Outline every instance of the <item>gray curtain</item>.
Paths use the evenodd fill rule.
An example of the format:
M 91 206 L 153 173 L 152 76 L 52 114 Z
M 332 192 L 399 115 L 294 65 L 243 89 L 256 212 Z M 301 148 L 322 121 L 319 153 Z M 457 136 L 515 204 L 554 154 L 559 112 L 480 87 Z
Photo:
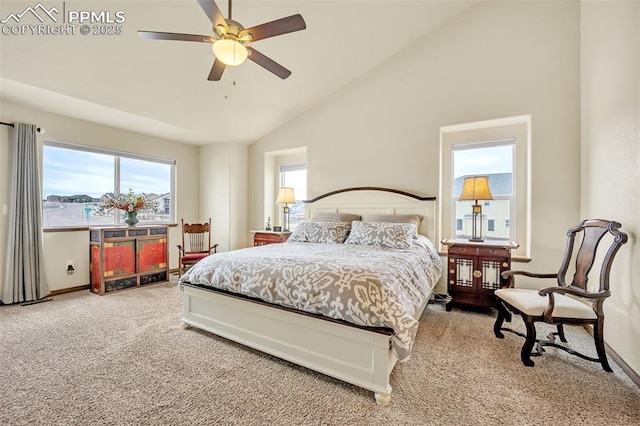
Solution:
M 13 131 L 12 161 L 11 165 L 10 210 L 7 234 L 7 250 L 4 283 L 0 300 L 6 304 L 34 301 L 44 298 L 49 294 L 49 290 L 44 273 L 42 219 L 40 181 L 40 174 L 38 164 L 38 154 L 35 125 L 20 123 L 15 123 Z

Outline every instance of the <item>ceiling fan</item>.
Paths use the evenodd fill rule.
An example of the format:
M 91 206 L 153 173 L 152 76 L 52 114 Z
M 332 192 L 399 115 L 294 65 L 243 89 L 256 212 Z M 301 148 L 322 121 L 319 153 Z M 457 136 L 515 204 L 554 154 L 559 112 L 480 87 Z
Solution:
M 215 59 L 208 77 L 209 81 L 220 81 L 226 66 L 236 66 L 242 64 L 247 58 L 281 78 L 286 79 L 292 72 L 247 44 L 259 40 L 305 29 L 306 23 L 300 14 L 294 15 L 258 25 L 245 29 L 239 22 L 232 20 L 232 0 L 229 0 L 229 16 L 226 20 L 213 0 L 197 0 L 200 6 L 212 23 L 214 36 L 138 30 L 139 36 L 146 39 L 186 41 L 212 43 L 212 49 L 215 55 Z

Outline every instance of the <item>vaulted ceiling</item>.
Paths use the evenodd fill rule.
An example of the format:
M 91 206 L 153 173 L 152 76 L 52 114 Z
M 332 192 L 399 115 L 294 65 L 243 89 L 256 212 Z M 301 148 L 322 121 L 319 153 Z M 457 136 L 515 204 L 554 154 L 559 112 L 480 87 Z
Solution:
M 473 5 L 475 1 L 449 1 L 415 0 L 411 1 L 237 0 L 233 2 L 233 19 L 248 27 L 298 13 L 305 17 L 306 30 L 258 41 L 251 45 L 293 72 L 288 79 L 282 80 L 250 61 L 238 67 L 227 68 L 220 82 L 209 82 L 207 78 L 214 58 L 210 44 L 172 41 L 144 40 L 136 34 L 139 29 L 194 34 L 212 34 L 211 23 L 195 0 L 165 1 L 132 1 L 91 1 L 43 2 L 48 7 L 55 5 L 68 14 L 69 10 L 110 11 L 112 19 L 117 11 L 123 11 L 125 20 L 121 25 L 122 34 L 102 35 L 92 34 L 104 28 L 90 24 L 91 33 L 82 36 L 78 22 L 74 34 L 64 35 L 11 34 L 13 21 L 5 22 L 0 39 L 0 99 L 94 122 L 194 144 L 218 142 L 250 143 L 289 121 L 398 53 Z M 3 0 L 0 6 L 0 20 L 37 4 L 37 0 L 15 2 Z M 24 15 L 20 24 L 39 24 L 35 17 Z M 217 4 L 224 15 L 228 14 L 227 1 L 218 0 Z

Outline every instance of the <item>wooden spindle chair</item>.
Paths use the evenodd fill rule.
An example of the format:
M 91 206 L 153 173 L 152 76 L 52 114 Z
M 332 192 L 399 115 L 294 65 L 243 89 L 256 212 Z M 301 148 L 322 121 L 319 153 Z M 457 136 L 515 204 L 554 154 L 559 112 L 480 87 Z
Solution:
M 211 244 L 211 217 L 207 223 L 202 223 L 190 224 L 184 223 L 184 219 L 181 219 L 182 231 L 182 244 L 177 246 L 179 250 L 179 277 L 189 268 L 202 259 L 214 253 L 217 253 L 218 244 Z

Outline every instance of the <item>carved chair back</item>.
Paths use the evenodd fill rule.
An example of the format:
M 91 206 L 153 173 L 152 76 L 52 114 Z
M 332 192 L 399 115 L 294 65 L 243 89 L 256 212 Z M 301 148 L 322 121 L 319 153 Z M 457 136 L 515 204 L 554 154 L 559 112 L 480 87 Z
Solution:
M 182 246 L 186 254 L 199 253 L 208 253 L 211 247 L 211 219 L 208 223 L 196 224 L 185 224 L 182 218 Z
M 584 220 L 577 226 L 569 229 L 567 233 L 568 239 L 564 257 L 558 276 L 558 282 L 560 286 L 567 286 L 565 278 L 573 256 L 573 251 L 579 240 L 575 238 L 581 233 L 581 242 L 575 257 L 575 271 L 570 286 L 576 287 L 588 293 L 588 276 L 597 258 L 598 246 L 605 235 L 612 234 L 613 240 L 603 258 L 600 271 L 598 293 L 609 293 L 609 278 L 611 266 L 614 258 L 620 247 L 627 242 L 627 235 L 618 229 L 622 226 L 616 221 L 594 220 Z

